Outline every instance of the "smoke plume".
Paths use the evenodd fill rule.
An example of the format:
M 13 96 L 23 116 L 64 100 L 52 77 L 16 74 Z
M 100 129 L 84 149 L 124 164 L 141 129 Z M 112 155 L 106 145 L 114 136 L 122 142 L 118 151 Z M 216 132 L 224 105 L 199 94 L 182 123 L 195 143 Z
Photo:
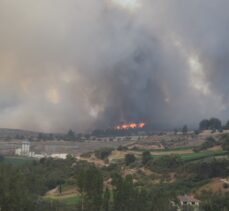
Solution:
M 96 128 L 111 127 L 122 122 L 148 122 L 158 128 L 173 128 L 185 124 L 194 125 L 203 118 L 215 116 L 227 121 L 229 97 L 228 86 L 229 74 L 229 32 L 228 28 L 229 14 L 227 10 L 229 4 L 228 0 L 196 0 L 188 1 L 168 0 L 57 0 L 0 0 L 0 127 L 19 128 L 54 132 L 67 130 L 71 128 L 77 131 L 84 131 Z

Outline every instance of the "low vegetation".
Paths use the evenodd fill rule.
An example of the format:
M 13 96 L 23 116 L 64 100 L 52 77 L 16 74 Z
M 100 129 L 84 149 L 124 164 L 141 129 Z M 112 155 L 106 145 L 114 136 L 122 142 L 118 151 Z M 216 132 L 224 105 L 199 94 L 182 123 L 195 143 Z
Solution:
M 108 158 L 108 156 L 112 153 L 113 149 L 114 148 L 102 148 L 100 149 L 95 151 L 95 156 L 100 159 L 102 160 L 106 160 L 104 159 Z

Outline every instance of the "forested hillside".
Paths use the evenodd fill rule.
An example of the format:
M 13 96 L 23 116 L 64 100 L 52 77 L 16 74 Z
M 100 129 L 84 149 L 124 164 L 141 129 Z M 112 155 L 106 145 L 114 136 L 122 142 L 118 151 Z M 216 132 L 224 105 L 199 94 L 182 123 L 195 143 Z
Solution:
M 201 202 L 200 206 L 197 210 L 204 211 L 223 211 L 229 209 L 229 185 L 225 182 L 220 183 L 219 190 L 207 189 L 204 187 L 210 187 L 218 177 L 226 180 L 229 176 L 229 161 L 227 153 L 228 147 L 228 137 L 223 136 L 216 142 L 209 139 L 197 149 L 203 150 L 214 145 L 222 145 L 225 153 L 219 157 L 214 154 L 209 157 L 195 157 L 195 159 L 188 159 L 178 154 L 158 155 L 154 156 L 152 151 L 148 151 L 137 149 L 136 154 L 125 147 L 119 147 L 117 150 L 121 153 L 126 152 L 124 158 L 111 160 L 113 149 L 105 148 L 83 156 L 81 160 L 69 155 L 66 160 L 57 160 L 50 158 L 44 158 L 38 161 L 34 160 L 20 162 L 1 156 L 0 167 L 0 206 L 2 211 L 55 211 L 69 211 L 73 210 L 84 211 L 168 211 L 177 210 L 178 202 L 176 196 L 186 194 L 194 194 Z M 99 165 L 87 160 L 93 153 L 95 158 L 104 162 L 104 165 Z M 184 210 L 192 210 L 192 207 L 180 207 Z

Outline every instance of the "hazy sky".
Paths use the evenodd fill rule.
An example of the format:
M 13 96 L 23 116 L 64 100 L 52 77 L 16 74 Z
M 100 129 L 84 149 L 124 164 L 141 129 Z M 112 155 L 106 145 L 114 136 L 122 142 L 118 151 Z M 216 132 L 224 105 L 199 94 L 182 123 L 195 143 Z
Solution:
M 122 121 L 148 121 L 157 127 L 177 127 L 186 123 L 193 125 L 203 118 L 214 116 L 227 120 L 229 112 L 229 23 L 229 0 L 193 0 L 189 1 L 175 0 L 38 0 L 0 0 L 0 127 L 18 128 L 34 130 L 51 131 L 66 131 L 71 128 L 77 131 L 88 130 L 100 127 L 110 127 Z

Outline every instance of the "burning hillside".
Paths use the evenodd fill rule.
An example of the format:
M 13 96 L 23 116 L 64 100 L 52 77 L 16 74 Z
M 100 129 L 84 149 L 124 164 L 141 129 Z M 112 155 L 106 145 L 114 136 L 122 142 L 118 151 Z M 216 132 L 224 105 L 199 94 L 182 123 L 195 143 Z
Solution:
M 129 123 L 121 124 L 115 127 L 116 130 L 120 130 L 131 129 L 140 128 L 144 128 L 145 127 L 145 123 L 141 122 L 142 123 Z

